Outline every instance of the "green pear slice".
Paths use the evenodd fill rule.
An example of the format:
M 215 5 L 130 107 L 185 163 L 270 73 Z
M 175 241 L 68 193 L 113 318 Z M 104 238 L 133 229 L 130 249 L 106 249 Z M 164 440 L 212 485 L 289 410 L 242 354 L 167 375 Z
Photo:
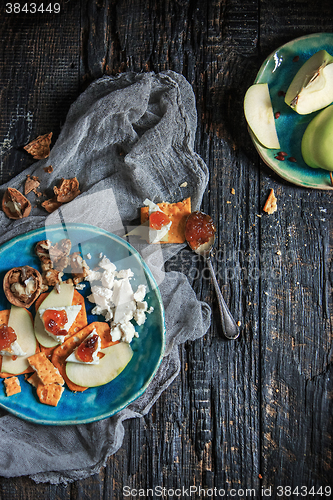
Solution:
M 45 330 L 43 323 L 38 313 L 38 309 L 45 309 L 57 307 L 62 307 L 71 306 L 73 301 L 74 289 L 73 285 L 65 283 L 61 283 L 59 289 L 59 293 L 55 288 L 51 291 L 40 305 L 36 312 L 35 319 L 35 335 L 38 341 L 42 346 L 47 348 L 52 347 L 59 345 L 57 341 L 50 336 Z
M 285 95 L 285 102 L 300 115 L 305 115 L 323 108 L 332 103 L 333 99 L 333 58 L 326 50 L 320 50 L 308 59 L 301 67 L 293 79 Z
M 23 372 L 30 366 L 28 362 L 27 358 L 36 353 L 36 340 L 32 321 L 30 315 L 26 309 L 12 305 L 11 307 L 8 324 L 12 328 L 13 328 L 17 336 L 17 341 L 25 354 L 24 356 L 19 356 L 14 360 L 8 356 L 3 356 L 2 360 L 1 371 L 5 373 L 9 373 L 15 375 Z
M 246 92 L 244 100 L 244 112 L 246 120 L 251 130 L 259 142 L 265 147 L 271 149 L 279 149 L 280 147 L 275 125 L 275 120 L 267 82 L 262 84 L 254 84 Z
M 69 362 L 66 363 L 66 372 L 67 376 L 74 384 L 85 387 L 97 387 L 108 383 L 114 379 L 123 371 L 133 356 L 133 352 L 129 344 L 124 342 L 119 343 L 101 350 L 105 355 L 97 365 Z
M 303 158 L 306 164 L 313 168 L 322 168 L 329 171 L 333 171 L 333 104 L 320 111 L 309 123 L 302 137 L 301 148 Z

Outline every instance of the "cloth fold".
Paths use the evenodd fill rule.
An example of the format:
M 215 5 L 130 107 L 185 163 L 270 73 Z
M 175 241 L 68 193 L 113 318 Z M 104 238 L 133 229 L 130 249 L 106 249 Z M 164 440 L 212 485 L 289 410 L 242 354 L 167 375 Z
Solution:
M 180 75 L 170 71 L 162 73 L 125 73 L 115 77 L 104 77 L 91 84 L 70 108 L 66 121 L 48 159 L 37 162 L 0 188 L 1 196 L 8 186 L 21 190 L 28 174 L 38 176 L 41 181 L 41 190 L 52 196 L 52 188 L 63 178 L 77 177 L 80 183 L 81 195 L 49 216 L 36 202 L 34 192 L 28 195 L 33 207 L 29 218 L 12 221 L 0 213 L 0 243 L 33 229 L 57 223 L 75 222 L 93 224 L 123 237 L 137 221 L 140 207 L 145 197 L 157 202 L 164 201 L 175 202 L 191 196 L 193 210 L 199 208 L 208 180 L 208 171 L 204 161 L 193 151 L 197 119 L 194 94 L 191 85 Z M 165 309 L 166 325 L 166 348 L 164 357 L 155 377 L 143 395 L 113 417 L 89 424 L 73 426 L 44 426 L 24 421 L 0 409 L 0 444 L 2 451 L 0 475 L 7 477 L 28 475 L 37 482 L 65 483 L 84 478 L 99 471 L 109 456 L 118 450 L 124 439 L 124 420 L 144 416 L 181 370 L 177 346 L 187 340 L 194 340 L 205 334 L 210 324 L 210 307 L 199 301 L 183 273 L 164 271 L 164 263 L 182 249 L 182 245 L 149 245 L 134 239 L 129 242 L 136 247 L 146 261 L 159 285 Z M 53 173 L 45 173 L 44 167 L 53 165 Z

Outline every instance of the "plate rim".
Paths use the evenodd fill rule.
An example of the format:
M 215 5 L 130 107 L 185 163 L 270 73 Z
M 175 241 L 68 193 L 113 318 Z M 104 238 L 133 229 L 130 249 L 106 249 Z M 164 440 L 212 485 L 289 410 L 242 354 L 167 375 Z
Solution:
M 166 345 L 166 334 L 165 311 L 160 290 L 150 269 L 139 252 L 127 241 L 115 234 L 102 228 L 88 224 L 82 223 L 69 222 L 67 223 L 53 224 L 32 229 L 32 230 L 18 235 L 0 245 L 0 254 L 5 250 L 11 247 L 18 239 L 23 240 L 45 232 L 49 229 L 54 230 L 64 230 L 64 227 L 77 228 L 77 229 L 84 228 L 89 229 L 105 236 L 110 237 L 126 247 L 133 254 L 137 257 L 144 272 L 149 279 L 150 284 L 154 285 L 154 290 L 160 310 L 160 320 L 162 324 L 161 335 L 161 345 L 159 357 L 151 374 L 139 391 L 126 402 L 110 412 L 106 412 L 98 416 L 90 417 L 86 419 L 55 420 L 36 419 L 35 417 L 23 414 L 22 412 L 8 406 L 0 401 L 0 408 L 21 419 L 39 425 L 62 426 L 85 424 L 95 422 L 114 416 L 142 396 L 149 386 L 156 374 L 160 366 L 163 359 Z

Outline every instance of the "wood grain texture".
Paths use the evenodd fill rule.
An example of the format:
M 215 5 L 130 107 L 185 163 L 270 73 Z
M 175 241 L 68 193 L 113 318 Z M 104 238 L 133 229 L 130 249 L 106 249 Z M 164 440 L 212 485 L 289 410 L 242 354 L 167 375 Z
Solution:
M 185 487 L 255 489 L 258 498 L 262 487 L 275 489 L 279 486 L 333 486 L 332 439 L 332 198 L 329 192 L 309 190 L 291 185 L 279 178 L 260 161 L 249 137 L 243 115 L 243 97 L 264 59 L 278 46 L 296 37 L 319 31 L 333 31 L 333 9 L 331 0 L 325 0 L 319 5 L 301 0 L 288 1 L 218 0 L 85 0 L 64 3 L 62 15 L 33 18 L 7 17 L 1 24 L 2 51 L 0 61 L 1 102 L 2 110 L 0 121 L 1 182 L 5 182 L 31 162 L 21 147 L 36 135 L 52 130 L 57 137 L 71 102 L 93 80 L 105 74 L 114 75 L 124 71 L 162 71 L 170 69 L 183 74 L 192 85 L 197 99 L 198 121 L 195 149 L 208 165 L 211 177 L 201 207 L 213 216 L 217 226 L 217 238 L 214 262 L 219 282 L 232 313 L 241 323 L 241 337 L 235 342 L 223 340 L 213 286 L 203 261 L 186 249 L 168 264 L 169 269 L 176 269 L 186 273 L 198 297 L 212 305 L 213 323 L 204 338 L 180 346 L 181 373 L 144 418 L 125 422 L 126 433 L 122 448 L 110 458 L 99 474 L 67 486 L 37 485 L 27 478 L 0 479 L 0 500 L 43 499 L 73 500 L 90 498 L 123 499 L 123 487 L 153 489 L 157 486 L 173 489 Z M 278 212 L 269 216 L 261 210 L 272 187 L 278 197 Z

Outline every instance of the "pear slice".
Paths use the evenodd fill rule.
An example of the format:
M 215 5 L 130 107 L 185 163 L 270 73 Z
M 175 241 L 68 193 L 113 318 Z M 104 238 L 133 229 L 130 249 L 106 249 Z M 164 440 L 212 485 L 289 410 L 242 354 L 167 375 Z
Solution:
M 333 58 L 326 50 L 320 50 L 308 59 L 301 67 L 293 79 L 285 95 L 285 102 L 300 115 L 305 115 L 323 108 L 332 103 L 333 99 Z
M 280 149 L 279 139 L 278 138 L 275 125 L 275 120 L 267 82 L 262 84 L 253 84 L 246 92 L 244 100 L 244 112 L 246 120 L 251 130 L 261 144 L 265 147 L 271 149 Z
M 308 125 L 302 137 L 301 148 L 303 158 L 306 164 L 313 168 L 321 168 L 329 171 L 333 171 L 333 150 L 332 146 L 333 142 L 333 104 L 320 111 L 311 121 Z
M 27 310 L 21 307 L 11 305 L 11 308 L 8 322 L 8 326 L 14 329 L 17 336 L 17 341 L 21 348 L 25 354 L 24 356 L 18 356 L 15 360 L 8 356 L 3 356 L 2 359 L 1 372 L 8 373 L 15 375 L 23 372 L 30 366 L 28 362 L 27 358 L 36 353 L 36 340 L 32 321 L 30 315 Z
M 59 292 L 55 288 L 51 291 L 40 305 L 38 309 L 45 309 L 57 307 L 62 307 L 71 306 L 73 301 L 74 289 L 73 285 L 61 282 Z M 44 347 L 48 348 L 56 346 L 60 344 L 54 339 L 46 332 L 42 321 L 37 311 L 36 310 L 35 321 L 35 335 L 39 343 Z
M 101 350 L 101 352 L 105 354 L 103 358 L 101 358 L 98 364 L 83 364 L 71 362 L 66 362 L 66 372 L 67 376 L 74 384 L 85 387 L 94 387 L 106 384 L 118 376 L 127 365 L 133 356 L 133 352 L 129 344 L 124 342 L 119 343 Z

